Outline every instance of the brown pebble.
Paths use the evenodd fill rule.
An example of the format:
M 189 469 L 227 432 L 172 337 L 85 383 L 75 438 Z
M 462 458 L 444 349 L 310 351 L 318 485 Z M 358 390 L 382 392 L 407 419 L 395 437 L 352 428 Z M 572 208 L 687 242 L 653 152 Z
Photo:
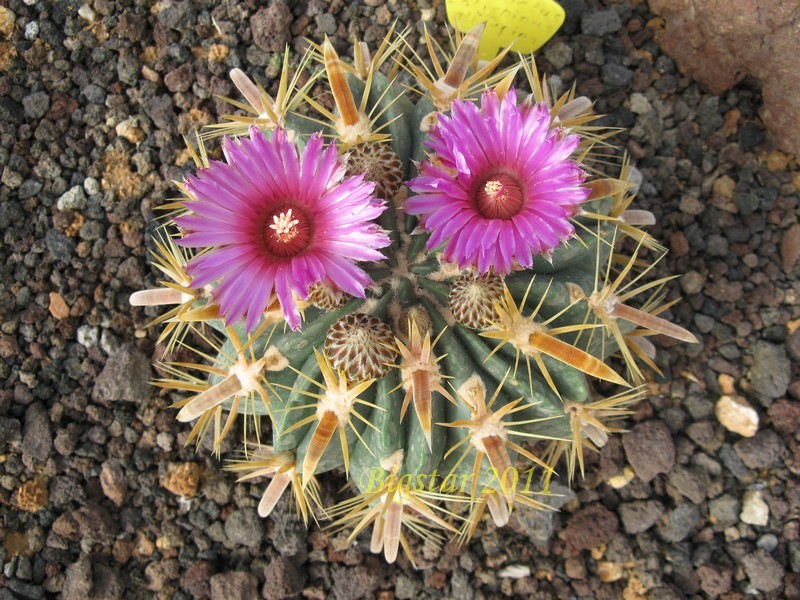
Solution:
M 185 463 L 172 463 L 168 465 L 166 473 L 160 477 L 160 485 L 176 495 L 188 498 L 196 495 L 199 483 L 201 470 L 197 463 L 187 462 Z
M 49 310 L 51 315 L 58 320 L 62 320 L 68 317 L 70 310 L 62 296 L 56 292 L 50 292 L 50 299 Z
M 796 223 L 785 232 L 781 245 L 781 256 L 783 269 L 787 273 L 792 270 L 800 258 L 800 224 Z
M 42 478 L 36 478 L 24 483 L 19 489 L 17 495 L 17 503 L 20 509 L 31 513 L 39 511 L 48 504 L 49 498 L 47 482 Z
M 681 257 L 687 255 L 690 248 L 689 243 L 685 235 L 682 231 L 676 231 L 670 237 L 670 247 L 673 254 L 677 257 Z

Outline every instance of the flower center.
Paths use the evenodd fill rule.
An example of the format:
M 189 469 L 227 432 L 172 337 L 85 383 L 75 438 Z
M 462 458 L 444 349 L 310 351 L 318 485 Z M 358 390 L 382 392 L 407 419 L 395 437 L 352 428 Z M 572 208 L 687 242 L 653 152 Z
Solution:
M 489 175 L 475 192 L 476 207 L 481 216 L 488 219 L 510 219 L 521 211 L 523 204 L 523 190 L 521 185 L 513 176 L 503 173 Z
M 294 256 L 304 251 L 309 245 L 311 238 L 311 223 L 307 215 L 302 209 L 288 204 L 284 204 L 272 210 L 267 216 L 263 226 L 263 241 L 267 251 L 277 257 L 284 258 Z

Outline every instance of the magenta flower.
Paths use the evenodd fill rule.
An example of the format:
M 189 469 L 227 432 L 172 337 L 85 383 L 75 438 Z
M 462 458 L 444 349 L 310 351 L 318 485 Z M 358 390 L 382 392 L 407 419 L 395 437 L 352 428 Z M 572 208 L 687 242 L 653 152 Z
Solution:
M 567 135 L 560 128 L 553 128 L 548 106 L 541 104 L 532 105 L 528 100 L 518 107 L 515 90 L 510 90 L 501 101 L 494 90 L 483 93 L 480 109 L 469 101 L 455 100 L 450 116 L 439 115 L 438 124 L 432 127 L 426 144 L 431 151 L 428 161 L 422 162 L 418 175 L 408 185 L 417 194 L 406 201 L 406 212 L 420 216 L 422 227 L 431 233 L 427 249 L 432 249 L 444 243 L 443 258 L 463 268 L 476 267 L 482 275 L 491 270 L 500 273 L 510 273 L 515 262 L 524 267 L 531 267 L 534 255 L 549 255 L 558 244 L 572 237 L 575 230 L 569 219 L 579 212 L 581 203 L 587 200 L 590 190 L 582 185 L 586 175 L 578 163 L 569 159 L 581 143 L 578 135 Z
M 295 330 L 300 327 L 301 320 L 295 297 L 307 299 L 310 285 L 321 282 L 359 297 L 365 297 L 365 288 L 373 281 L 355 262 L 381 260 L 385 257 L 378 250 L 391 242 L 385 232 L 372 221 L 386 209 L 385 204 L 373 195 L 375 185 L 359 176 L 344 178 L 345 168 L 334 145 L 324 147 L 320 133 L 311 137 L 301 156 L 282 128 L 276 129 L 270 140 L 256 127 L 250 127 L 250 139 L 224 140 L 223 147 L 226 162 L 213 162 L 210 167 L 186 179 L 185 186 L 194 199 L 184 202 L 191 214 L 174 219 L 186 234 L 179 242 L 186 246 L 209 249 L 190 261 L 188 271 L 196 288 L 218 281 L 211 294 L 227 324 L 245 318 L 248 331 L 253 329 L 276 294 L 287 322 Z

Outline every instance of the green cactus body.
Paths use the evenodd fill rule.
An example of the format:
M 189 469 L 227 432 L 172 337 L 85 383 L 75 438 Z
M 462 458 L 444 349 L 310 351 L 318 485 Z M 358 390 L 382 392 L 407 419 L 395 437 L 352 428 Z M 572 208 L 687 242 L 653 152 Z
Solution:
M 340 526 L 354 525 L 356 535 L 372 523 L 374 529 L 372 547 L 393 561 L 399 546 L 409 549 L 401 524 L 419 533 L 424 526 L 455 531 L 461 521 L 477 518 L 470 509 L 480 497 L 510 511 L 516 500 L 530 497 L 518 482 L 528 466 L 548 477 L 560 455 L 567 452 L 571 474 L 583 448 L 613 430 L 603 424 L 620 416 L 639 391 L 623 392 L 618 402 L 598 403 L 591 381 L 598 378 L 629 385 L 602 362 L 633 334 L 665 333 L 658 309 L 662 296 L 649 295 L 635 322 L 616 317 L 614 310 L 627 296 L 598 294 L 610 286 L 606 272 L 615 251 L 617 226 L 625 216 L 613 212 L 628 189 L 618 185 L 609 199 L 592 191 L 584 207 L 594 217 L 577 217 L 573 239 L 535 257 L 531 266 L 516 265 L 511 272 L 457 265 L 443 258 L 453 248 L 443 243 L 431 249 L 432 218 L 409 214 L 405 188 L 384 199 L 388 207 L 377 220 L 390 242 L 383 250 L 384 260 L 362 265 L 373 281 L 359 300 L 324 283 L 306 298 L 295 293 L 303 311 L 301 328 L 289 329 L 273 304 L 258 326 L 248 330 L 243 324 L 205 318 L 216 332 L 219 353 L 204 387 L 193 382 L 197 395 L 182 403 L 181 421 L 236 411 L 261 417 L 273 436 L 270 451 L 276 458 L 273 483 L 291 473 L 294 496 L 300 503 L 320 473 L 349 467 L 346 475 L 360 495 L 331 510 Z M 429 158 L 436 166 L 428 135 L 450 113 L 426 95 L 414 104 L 400 83 L 364 66 L 367 82 L 337 69 L 332 47 L 321 47 L 338 110 L 329 129 L 343 142 L 351 162 L 380 180 L 381 155 L 399 159 L 401 177 L 423 176 L 416 165 Z M 489 211 L 495 221 L 511 218 L 514 196 L 496 196 L 504 184 L 514 191 L 514 178 L 502 174 L 476 191 L 475 207 Z M 284 211 L 262 225 L 270 240 L 289 241 L 303 215 Z M 282 127 L 293 132 L 300 149 L 307 148 L 312 122 L 286 111 Z M 589 118 L 556 120 L 553 112 L 551 128 L 581 135 Z M 547 440 L 552 451 L 541 460 L 530 453 L 526 441 Z M 442 513 L 441 499 L 461 502 L 468 514 Z M 354 136 L 347 126 L 368 123 L 371 130 Z M 179 388 L 188 377 L 162 380 L 162 386 Z M 590 141 L 573 154 L 591 160 Z M 546 104 L 547 98 L 533 97 L 523 110 Z M 209 303 L 209 293 L 193 298 L 195 308 Z M 182 207 L 197 212 L 194 195 L 189 195 Z M 386 144 L 394 155 L 374 154 Z M 557 103 L 562 109 L 574 99 L 569 95 Z M 239 402 L 246 393 L 263 401 Z M 395 183 L 376 181 L 390 190 Z M 210 301 L 218 299 L 211 284 Z M 247 471 L 246 460 L 236 470 Z M 504 89 L 495 92 L 500 103 Z

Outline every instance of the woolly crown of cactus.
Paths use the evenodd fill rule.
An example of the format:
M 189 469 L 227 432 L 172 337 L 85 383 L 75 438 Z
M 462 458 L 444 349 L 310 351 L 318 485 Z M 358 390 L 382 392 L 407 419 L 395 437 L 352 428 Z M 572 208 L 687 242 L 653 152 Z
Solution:
M 290 493 L 303 521 L 330 519 L 332 530 L 350 529 L 350 541 L 371 526 L 371 548 L 393 563 L 401 546 L 412 561 L 410 535 L 440 544 L 451 533 L 466 543 L 488 509 L 494 524 L 503 527 L 516 507 L 542 508 L 541 497 L 564 456 L 568 480 L 583 472 L 583 450 L 602 447 L 632 404 L 642 397 L 645 367 L 658 372 L 650 336 L 659 334 L 694 343 L 694 335 L 665 319 L 667 280 L 648 276 L 665 251 L 642 227 L 654 222 L 650 212 L 629 208 L 634 198 L 626 159 L 615 177 L 600 175 L 611 132 L 597 125 L 589 100 L 570 92 L 554 100 L 530 59 L 498 71 L 505 52 L 478 70 L 472 68 L 482 26 L 458 40 L 452 57 L 431 56 L 432 72 L 393 28 L 372 56 L 364 43 L 356 43 L 353 63 L 342 61 L 328 41 L 311 49 L 290 78 L 288 53 L 275 98 L 237 69 L 230 75 L 247 102 L 229 101 L 248 114 L 230 116 L 197 137 L 196 172 L 179 185 L 183 197 L 166 205 L 169 215 L 155 240 L 154 265 L 167 277 L 160 287 L 133 293 L 132 305 L 169 307 L 156 320 L 167 350 L 156 385 L 175 395 L 178 420 L 192 424 L 189 442 L 209 436 L 216 453 L 242 416 L 242 457 L 227 464 L 244 479 L 264 482 L 258 513 L 267 517 L 283 494 Z M 331 507 L 322 506 L 318 476 L 329 471 L 342 473 L 353 494 Z M 222 133 L 224 161 L 209 161 L 205 144 Z M 331 93 L 336 109 L 325 108 L 311 91 L 322 87 Z M 193 353 L 196 361 L 168 359 L 176 350 Z M 612 353 L 620 357 L 620 373 L 605 361 Z M 527 76 L 516 90 L 512 85 L 519 70 Z

